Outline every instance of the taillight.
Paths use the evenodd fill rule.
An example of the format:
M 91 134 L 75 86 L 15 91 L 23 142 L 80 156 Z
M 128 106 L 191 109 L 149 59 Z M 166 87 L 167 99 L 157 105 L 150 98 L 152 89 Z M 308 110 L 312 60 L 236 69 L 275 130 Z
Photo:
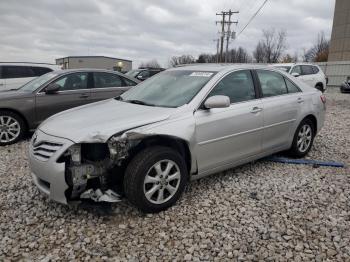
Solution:
M 326 96 L 325 95 L 321 95 L 320 98 L 324 105 L 326 102 Z

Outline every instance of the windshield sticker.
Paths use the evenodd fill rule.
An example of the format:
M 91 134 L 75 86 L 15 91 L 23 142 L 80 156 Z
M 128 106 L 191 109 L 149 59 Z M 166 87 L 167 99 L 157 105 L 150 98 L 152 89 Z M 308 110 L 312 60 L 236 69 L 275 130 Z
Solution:
M 213 75 L 213 73 L 211 72 L 194 72 L 192 73 L 188 76 L 203 77 L 209 77 Z

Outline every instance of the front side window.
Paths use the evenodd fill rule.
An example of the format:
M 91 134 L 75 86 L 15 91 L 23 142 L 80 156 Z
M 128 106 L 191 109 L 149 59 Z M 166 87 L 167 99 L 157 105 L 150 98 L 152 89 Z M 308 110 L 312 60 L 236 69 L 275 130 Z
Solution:
M 299 73 L 297 74 L 302 75 L 301 67 L 299 66 L 294 66 L 291 72 L 291 74 L 294 73 Z
M 75 73 L 67 75 L 61 78 L 54 82 L 54 83 L 59 85 L 60 87 L 59 91 L 76 90 L 83 89 L 87 89 L 88 77 L 88 73 L 86 72 L 82 72 L 80 73 Z
M 301 65 L 302 71 L 302 75 L 309 75 L 314 74 L 312 67 L 307 65 L 303 65 L 302 67 Z
M 103 88 L 116 87 L 120 87 L 124 85 L 120 76 L 116 74 L 107 73 L 103 72 L 95 72 L 94 74 L 93 72 L 94 80 L 94 87 L 97 88 Z
M 122 77 L 124 78 L 122 78 L 124 83 L 125 83 L 126 86 L 135 86 L 137 83 L 133 81 L 128 79 L 129 78 Z
M 287 94 L 287 88 L 284 79 L 284 77 L 280 74 L 276 72 L 260 70 L 257 70 L 257 74 L 260 82 L 263 97 L 269 97 Z
M 31 67 L 25 66 L 3 66 L 2 74 L 2 78 L 10 79 L 13 78 L 23 78 L 34 77 L 35 75 Z
M 165 71 L 154 76 L 148 80 L 137 85 L 121 95 L 119 99 L 125 102 L 135 103 L 152 106 L 167 107 L 179 107 L 190 102 L 194 97 L 215 74 L 215 72 L 186 70 L 172 70 L 170 71 Z
M 251 100 L 256 98 L 255 92 L 254 85 L 251 73 L 249 70 L 242 70 L 244 71 L 239 71 L 231 73 L 223 78 L 214 88 L 210 93 L 208 97 L 217 95 L 221 95 L 228 96 L 230 99 L 231 103 L 236 103 Z

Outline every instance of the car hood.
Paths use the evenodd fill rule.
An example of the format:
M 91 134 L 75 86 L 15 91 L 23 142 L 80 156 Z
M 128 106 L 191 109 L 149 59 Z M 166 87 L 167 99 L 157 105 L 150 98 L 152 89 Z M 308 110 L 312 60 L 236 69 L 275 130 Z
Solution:
M 43 132 L 50 135 L 66 138 L 76 143 L 91 142 L 105 142 L 113 135 L 130 129 L 157 122 L 167 119 L 177 109 L 173 108 L 167 108 L 146 106 L 117 101 L 113 99 L 103 101 L 75 108 L 62 112 L 51 117 L 42 123 L 39 128 Z
M 15 91 L 0 91 L 0 100 L 18 99 L 23 98 L 31 97 L 34 95 L 30 92 L 26 92 L 18 90 L 13 90 Z

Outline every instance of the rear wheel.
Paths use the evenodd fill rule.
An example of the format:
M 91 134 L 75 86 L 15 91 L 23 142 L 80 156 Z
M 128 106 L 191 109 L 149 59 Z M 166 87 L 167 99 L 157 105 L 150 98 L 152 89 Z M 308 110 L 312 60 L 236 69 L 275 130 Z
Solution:
M 294 157 L 304 157 L 310 150 L 312 146 L 315 134 L 315 128 L 313 122 L 309 119 L 307 118 L 302 121 L 298 127 L 295 133 L 291 149 L 289 151 L 290 155 Z
M 126 170 L 124 180 L 124 189 L 126 196 L 131 203 L 144 212 L 149 213 L 159 212 L 166 209 L 174 204 L 181 195 L 188 181 L 188 174 L 185 162 L 179 153 L 169 147 L 155 146 L 144 150 L 137 154 L 130 162 Z
M 23 136 L 25 132 L 25 124 L 22 118 L 17 114 L 13 112 L 4 110 L 0 110 L 0 146 L 9 145 L 15 143 L 20 140 Z

